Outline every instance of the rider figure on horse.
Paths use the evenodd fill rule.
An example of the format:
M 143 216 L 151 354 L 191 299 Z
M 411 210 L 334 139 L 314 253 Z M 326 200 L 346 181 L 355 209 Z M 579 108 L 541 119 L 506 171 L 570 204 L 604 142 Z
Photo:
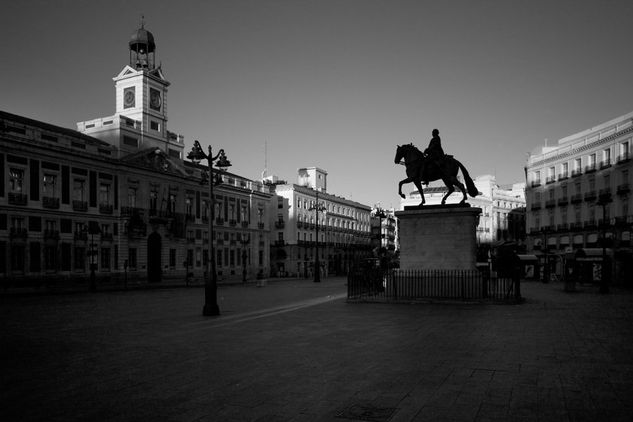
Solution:
M 432 134 L 432 138 L 429 143 L 429 146 L 425 149 L 424 153 L 427 158 L 423 162 L 422 166 L 420 170 L 420 174 L 423 175 L 428 165 L 434 165 L 440 170 L 441 162 L 445 155 L 441 145 L 441 140 L 438 129 L 433 129 Z M 428 181 L 425 180 L 424 183 L 428 185 Z

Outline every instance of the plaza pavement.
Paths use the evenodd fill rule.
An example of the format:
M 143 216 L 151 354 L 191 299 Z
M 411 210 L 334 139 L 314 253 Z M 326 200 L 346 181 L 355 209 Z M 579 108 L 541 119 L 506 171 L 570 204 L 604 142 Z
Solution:
M 201 317 L 203 289 L 189 288 L 65 295 L 0 295 L 0 421 L 351 421 L 562 421 L 631 420 L 633 408 L 633 293 L 613 289 L 610 295 L 599 295 L 593 286 L 585 286 L 575 293 L 565 293 L 561 284 L 523 283 L 522 292 L 527 301 L 519 305 L 463 304 L 346 304 L 344 278 L 329 278 L 318 284 L 305 280 L 271 281 L 266 287 L 244 286 L 220 286 L 218 293 L 221 317 Z

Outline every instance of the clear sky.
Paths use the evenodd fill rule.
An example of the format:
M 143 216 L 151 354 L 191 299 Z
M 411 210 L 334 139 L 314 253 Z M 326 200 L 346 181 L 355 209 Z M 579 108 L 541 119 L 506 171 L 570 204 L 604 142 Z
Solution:
M 145 28 L 153 33 L 157 46 L 156 57 L 171 84 L 168 95 L 169 130 L 184 135 L 188 151 L 194 139 L 226 150 L 234 172 L 258 180 L 264 168 L 264 146 L 267 142 L 267 173 L 295 182 L 298 167 L 317 166 L 328 171 L 328 191 L 369 205 L 398 206 L 397 182 L 404 177 L 404 167 L 393 164 L 396 144 L 413 142 L 422 149 L 428 144 L 433 127 L 440 130 L 445 151 L 462 161 L 472 175 L 495 174 L 500 185 L 523 181 L 527 153 L 544 144 L 546 137 L 552 142 L 633 110 L 633 1 L 559 1 L 555 0 L 441 1 L 357 0 L 271 1 L 123 1 L 24 0 L 4 2 L 0 19 L 0 106 L 2 110 L 73 129 L 76 122 L 114 114 L 114 77 L 128 62 L 128 40 L 145 15 Z

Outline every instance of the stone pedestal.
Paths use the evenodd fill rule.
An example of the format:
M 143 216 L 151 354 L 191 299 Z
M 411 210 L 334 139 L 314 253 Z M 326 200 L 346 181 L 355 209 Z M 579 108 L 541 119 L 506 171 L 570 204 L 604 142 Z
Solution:
M 420 207 L 405 207 L 404 211 L 394 213 L 399 220 L 400 262 L 400 270 L 476 270 L 476 230 L 481 209 L 476 207 L 451 205 L 437 206 L 432 205 Z

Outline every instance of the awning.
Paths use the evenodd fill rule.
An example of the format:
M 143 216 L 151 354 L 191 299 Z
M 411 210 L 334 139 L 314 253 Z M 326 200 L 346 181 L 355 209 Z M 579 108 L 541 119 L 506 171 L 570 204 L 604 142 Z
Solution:
M 603 248 L 582 248 L 575 252 L 575 259 L 578 261 L 601 261 L 603 256 Z M 604 251 L 605 256 L 613 256 L 613 250 L 607 247 Z
M 576 244 L 582 244 L 583 242 L 583 236 L 581 235 L 575 235 L 573 238 L 573 243 Z
M 536 263 L 538 262 L 538 258 L 536 255 L 532 254 L 517 254 L 516 256 L 520 263 L 525 264 Z
M 554 237 L 550 237 L 547 239 L 547 243 L 548 247 L 550 245 L 556 245 L 557 241 L 558 240 Z
M 560 239 L 559 244 L 562 245 L 569 245 L 569 236 L 562 236 Z
M 596 243 L 598 239 L 598 235 L 596 233 L 592 233 L 587 236 L 587 243 Z

